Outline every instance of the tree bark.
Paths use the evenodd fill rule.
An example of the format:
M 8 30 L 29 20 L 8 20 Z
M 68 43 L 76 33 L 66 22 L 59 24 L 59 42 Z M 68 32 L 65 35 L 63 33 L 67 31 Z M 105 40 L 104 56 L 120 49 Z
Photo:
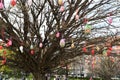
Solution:
M 33 73 L 33 80 L 46 80 L 45 74 L 42 74 L 38 72 L 37 73 Z

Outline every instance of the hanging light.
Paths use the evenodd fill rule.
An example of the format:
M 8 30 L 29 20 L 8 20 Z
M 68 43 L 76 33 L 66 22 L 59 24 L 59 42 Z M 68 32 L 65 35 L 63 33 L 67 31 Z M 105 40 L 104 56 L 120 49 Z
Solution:
M 15 6 L 16 4 L 16 0 L 11 0 L 11 2 L 10 2 L 12 6 Z
M 65 39 L 61 39 L 60 42 L 60 46 L 63 47 L 65 46 Z
M 0 9 L 3 9 L 4 6 L 2 1 L 4 0 L 0 0 L 1 1 L 0 4 Z

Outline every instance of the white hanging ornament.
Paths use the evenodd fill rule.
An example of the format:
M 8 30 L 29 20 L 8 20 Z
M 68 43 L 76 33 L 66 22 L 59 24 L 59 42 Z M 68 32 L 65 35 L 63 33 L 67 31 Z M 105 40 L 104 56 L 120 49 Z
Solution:
M 43 46 L 42 42 L 41 44 L 40 42 L 39 47 L 42 48 Z
M 23 46 L 20 46 L 19 48 L 21 52 L 22 54 L 23 52 Z
M 32 4 L 32 0 L 28 0 L 27 2 L 30 7 Z
M 30 49 L 33 49 L 33 45 L 32 46 L 31 44 Z
M 60 42 L 60 46 L 63 47 L 65 46 L 65 39 L 61 39 Z

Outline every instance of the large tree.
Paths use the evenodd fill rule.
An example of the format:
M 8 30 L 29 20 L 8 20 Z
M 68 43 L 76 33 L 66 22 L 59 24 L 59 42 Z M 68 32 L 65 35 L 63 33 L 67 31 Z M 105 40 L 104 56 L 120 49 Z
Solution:
M 17 0 L 13 0 L 9 3 L 2 0 L 0 0 L 1 3 L 0 8 L 0 12 L 1 16 L 0 17 L 0 32 L 1 30 L 0 38 L 4 41 L 4 45 L 1 45 L 15 52 L 17 54 L 13 55 L 12 54 L 13 59 L 6 58 L 4 57 L 5 62 L 6 60 L 6 65 L 12 66 L 18 68 L 19 68 L 25 71 L 30 72 L 33 74 L 35 80 L 45 80 L 44 74 L 47 73 L 56 67 L 62 65 L 64 65 L 65 62 L 74 57 L 80 55 L 84 53 L 89 54 L 94 54 L 94 51 L 98 51 L 93 47 L 94 48 L 89 48 L 91 44 L 96 44 L 96 46 L 100 42 L 104 43 L 109 42 L 109 47 L 113 45 L 113 43 L 111 42 L 117 41 L 119 37 L 116 38 L 117 33 L 119 33 L 119 29 L 118 25 L 114 24 L 114 23 L 118 21 L 117 18 L 119 18 L 119 2 L 116 0 L 63 0 Z M 106 38 L 109 37 L 109 40 L 104 38 Z M 2 6 L 3 1 L 4 3 Z M 98 50 L 98 45 L 97 48 Z

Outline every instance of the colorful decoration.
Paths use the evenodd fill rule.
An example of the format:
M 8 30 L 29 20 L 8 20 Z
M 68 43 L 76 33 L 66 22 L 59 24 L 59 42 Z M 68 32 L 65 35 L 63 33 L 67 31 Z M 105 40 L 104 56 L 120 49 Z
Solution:
M 2 60 L 2 64 L 3 66 L 6 62 L 6 59 Z
M 31 49 L 30 53 L 33 55 L 34 53 L 34 49 Z
M 61 39 L 60 42 L 60 46 L 63 47 L 65 46 L 65 39 Z
M 92 26 L 87 24 L 86 23 L 85 29 L 85 33 L 87 33 L 87 34 L 91 32 Z
M 103 50 L 103 55 L 107 56 L 105 55 L 107 55 L 107 50 Z
M 65 8 L 63 7 L 65 6 L 61 6 L 60 8 L 60 12 L 63 12 Z
M 107 20 L 109 24 L 111 24 L 113 20 L 112 19 L 111 17 L 108 17 Z
M 71 48 L 75 48 L 75 46 L 73 40 L 72 41 Z
M 7 48 L 8 47 L 12 45 L 12 40 L 8 40 L 7 44 Z
M 99 46 L 96 46 L 96 50 L 99 51 L 100 50 Z
M 6 55 L 6 51 L 3 51 L 3 54 Z
M 86 18 L 84 18 L 83 21 L 86 25 L 88 21 L 88 19 Z
M 2 45 L 1 47 L 0 45 L 0 50 L 3 49 Z
M 75 15 L 75 19 L 78 20 L 79 19 L 78 10 L 77 8 Z
M 16 0 L 11 0 L 11 2 L 10 2 L 12 6 L 15 6 L 16 4 Z
M 56 34 L 57 39 L 58 38 L 60 37 L 60 33 L 58 31 Z
M 4 5 L 3 6 L 2 0 L 1 0 L 0 5 L 0 9 L 3 9 Z
M 76 21 L 77 20 L 79 19 L 79 15 L 77 13 L 75 16 Z
M 58 0 L 58 4 L 60 5 L 63 5 L 63 0 Z
M 93 48 L 91 51 L 92 56 L 94 56 L 95 52 L 95 50 Z
M 87 52 L 87 51 L 86 47 L 84 47 L 82 48 L 83 52 Z
M 43 46 L 42 42 L 41 44 L 40 42 L 39 47 L 42 48 Z
M 23 46 L 20 46 L 19 48 L 21 52 L 22 54 L 23 52 Z

